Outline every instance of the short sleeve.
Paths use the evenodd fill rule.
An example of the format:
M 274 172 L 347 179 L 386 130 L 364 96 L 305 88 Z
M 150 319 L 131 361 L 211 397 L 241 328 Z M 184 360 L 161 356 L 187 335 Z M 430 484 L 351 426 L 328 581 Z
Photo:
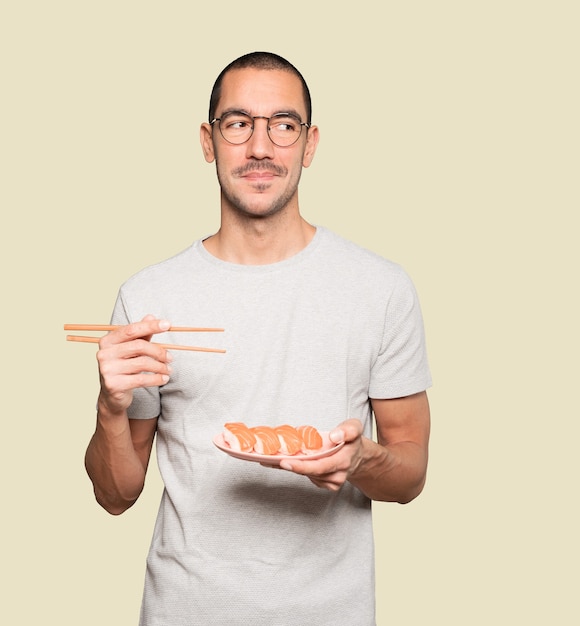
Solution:
M 372 368 L 369 390 L 370 398 L 383 399 L 404 397 L 424 390 L 431 386 L 431 376 L 427 358 L 424 328 L 421 308 L 415 288 L 407 274 L 401 269 L 386 304 L 382 344 Z

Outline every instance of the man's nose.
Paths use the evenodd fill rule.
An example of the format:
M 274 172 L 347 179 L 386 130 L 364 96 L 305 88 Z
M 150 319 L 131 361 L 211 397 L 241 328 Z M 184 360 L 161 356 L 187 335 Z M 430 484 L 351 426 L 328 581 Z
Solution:
M 247 143 L 247 157 L 251 157 L 259 159 L 269 158 L 273 158 L 274 154 L 274 145 L 270 139 L 268 132 L 268 128 L 269 120 L 266 118 L 258 118 L 254 118 L 254 128 L 251 136 Z

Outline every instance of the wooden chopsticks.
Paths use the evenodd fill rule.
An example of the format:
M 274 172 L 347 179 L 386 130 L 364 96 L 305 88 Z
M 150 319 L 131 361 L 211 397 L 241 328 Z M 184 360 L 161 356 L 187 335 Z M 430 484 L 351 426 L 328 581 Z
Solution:
M 64 330 L 79 331 L 109 331 L 117 329 L 121 325 L 85 324 L 64 324 Z M 159 343 L 160 346 L 167 349 L 219 353 L 226 353 L 225 349 L 210 348 L 194 346 L 189 346 Z M 175 326 L 169 328 L 167 332 L 223 332 L 224 328 L 194 327 L 183 327 Z M 67 335 L 66 340 L 71 342 L 92 343 L 99 343 L 100 337 L 74 335 Z
M 79 331 L 110 331 L 121 327 L 121 325 L 111 325 L 89 324 L 64 324 L 64 330 Z M 169 330 L 163 332 L 224 332 L 223 328 L 193 327 L 185 327 L 173 326 L 169 328 Z

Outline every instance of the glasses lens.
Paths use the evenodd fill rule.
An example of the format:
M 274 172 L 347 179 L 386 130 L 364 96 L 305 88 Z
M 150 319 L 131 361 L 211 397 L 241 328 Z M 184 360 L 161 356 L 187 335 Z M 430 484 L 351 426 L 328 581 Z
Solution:
M 239 144 L 243 143 L 249 139 L 252 133 L 253 126 L 253 122 L 252 118 L 242 113 L 233 112 L 235 113 L 228 113 L 221 118 L 220 125 L 220 130 L 225 140 L 234 144 Z
M 272 141 L 278 146 L 285 147 L 292 145 L 298 140 L 302 131 L 302 127 L 300 119 L 293 115 L 289 114 L 278 114 L 270 118 L 269 129 L 269 134 Z

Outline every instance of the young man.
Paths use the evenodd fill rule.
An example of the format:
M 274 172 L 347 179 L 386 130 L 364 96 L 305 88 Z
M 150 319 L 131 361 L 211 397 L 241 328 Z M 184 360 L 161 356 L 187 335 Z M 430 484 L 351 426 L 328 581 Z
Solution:
M 304 221 L 298 208 L 298 186 L 302 168 L 312 164 L 320 133 L 310 122 L 310 95 L 301 74 L 287 61 L 271 53 L 252 53 L 232 62 L 217 79 L 211 99 L 209 121 L 201 126 L 201 145 L 206 161 L 215 162 L 221 191 L 220 230 L 172 258 L 142 271 L 122 286 L 112 319 L 122 326 L 102 339 L 98 355 L 101 383 L 96 430 L 87 450 L 86 462 L 98 502 L 113 514 L 120 514 L 135 502 L 141 492 L 155 435 L 160 469 L 165 486 L 149 556 L 141 617 L 141 626 L 227 624 L 367 626 L 374 624 L 374 575 L 371 500 L 407 503 L 421 492 L 426 476 L 430 416 L 426 392 L 430 382 L 419 303 L 410 280 L 398 266 Z M 211 440 L 228 421 L 243 421 L 250 425 L 311 424 L 345 445 L 333 455 L 319 460 L 283 460 L 282 471 L 232 458 L 216 449 Z M 223 336 L 212 335 L 212 344 L 222 340 L 226 354 L 170 351 L 149 340 L 166 330 L 171 324 L 225 327 Z M 161 341 L 179 343 L 184 338 L 168 333 Z M 378 441 L 371 440 L 373 414 Z

